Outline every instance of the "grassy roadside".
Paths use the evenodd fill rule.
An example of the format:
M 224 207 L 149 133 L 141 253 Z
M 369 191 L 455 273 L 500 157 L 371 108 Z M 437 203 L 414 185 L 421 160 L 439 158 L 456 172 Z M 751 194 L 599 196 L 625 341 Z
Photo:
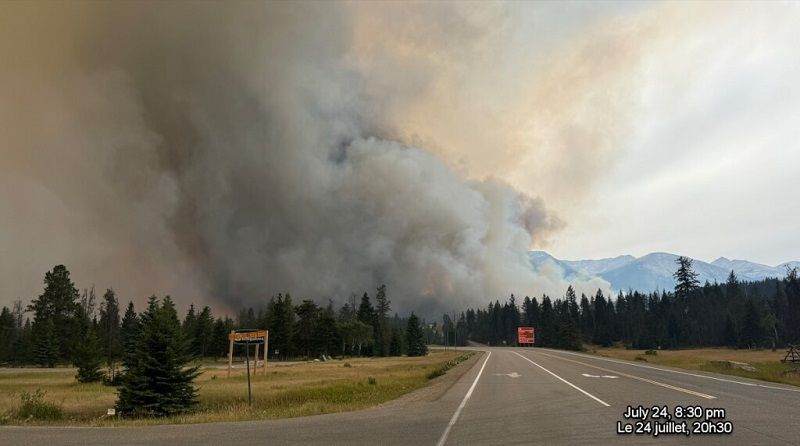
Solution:
M 781 350 L 774 352 L 770 350 L 741 350 L 726 348 L 715 348 L 647 351 L 643 350 L 629 350 L 622 348 L 604 348 L 591 346 L 586 348 L 588 353 L 612 358 L 646 362 L 651 364 L 668 366 L 692 370 L 704 371 L 800 386 L 800 365 L 794 366 L 780 362 L 786 353 Z M 731 368 L 725 361 L 742 362 L 754 367 L 756 371 L 750 371 L 737 368 Z
M 268 368 L 265 376 L 261 369 L 252 379 L 253 406 L 248 408 L 245 370 L 235 370 L 229 379 L 224 368 L 206 367 L 196 381 L 199 392 L 199 406 L 194 414 L 165 419 L 111 420 L 104 417 L 107 408 L 113 407 L 116 400 L 116 389 L 100 384 L 79 384 L 74 379 L 74 369 L 16 372 L 9 369 L 0 374 L 0 424 L 25 424 L 123 426 L 217 422 L 285 418 L 356 410 L 378 405 L 425 386 L 429 380 L 473 354 L 469 352 L 433 351 L 427 356 L 407 358 L 355 358 L 325 362 L 307 362 Z M 15 413 L 20 404 L 20 396 L 23 391 L 31 392 L 41 388 L 45 393 L 45 401 L 58 405 L 63 411 L 63 419 L 50 421 L 19 420 Z

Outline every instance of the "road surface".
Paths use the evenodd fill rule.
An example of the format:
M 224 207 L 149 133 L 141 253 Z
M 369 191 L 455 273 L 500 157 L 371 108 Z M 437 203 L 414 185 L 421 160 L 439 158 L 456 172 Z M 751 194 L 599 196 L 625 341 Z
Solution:
M 800 444 L 800 388 L 702 372 L 696 372 L 567 352 L 535 348 L 485 348 L 482 357 L 441 397 L 433 401 L 415 401 L 355 412 L 271 421 L 121 428 L 0 427 L 0 445 L 63 445 L 105 444 L 126 445 L 268 444 L 371 445 L 477 445 L 540 444 L 544 445 L 619 444 L 688 444 L 767 445 Z M 675 406 L 681 406 L 689 416 L 700 407 L 712 419 L 695 427 L 704 430 L 732 428 L 731 434 L 683 435 L 619 434 L 626 424 L 643 429 L 656 423 L 679 424 L 685 420 L 690 430 L 695 419 L 677 419 Z M 671 419 L 648 416 L 643 424 L 636 426 L 636 419 L 623 417 L 629 406 L 648 408 L 666 406 Z

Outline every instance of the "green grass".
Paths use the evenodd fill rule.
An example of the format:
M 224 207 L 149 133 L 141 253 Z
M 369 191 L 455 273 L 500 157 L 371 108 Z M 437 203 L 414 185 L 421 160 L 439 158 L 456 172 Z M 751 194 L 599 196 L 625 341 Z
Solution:
M 57 369 L 53 371 L 0 371 L 0 422 L 5 424 L 120 425 L 124 426 L 158 424 L 195 423 L 284 418 L 356 410 L 374 406 L 396 398 L 426 385 L 433 371 L 450 368 L 461 361 L 461 352 L 434 351 L 426 357 L 378 358 L 349 358 L 345 361 L 307 362 L 269 367 L 265 376 L 261 368 L 251 379 L 253 405 L 248 407 L 245 370 L 235 369 L 232 376 L 228 379 L 226 370 L 207 363 L 197 381 L 199 405 L 194 413 L 165 419 L 109 419 L 105 417 L 107 409 L 113 407 L 116 401 L 116 389 L 100 384 L 83 384 L 75 382 L 73 369 Z M 41 401 L 62 409 L 61 419 L 40 419 L 19 416 L 20 396 L 22 391 L 31 392 L 41 389 L 45 392 Z

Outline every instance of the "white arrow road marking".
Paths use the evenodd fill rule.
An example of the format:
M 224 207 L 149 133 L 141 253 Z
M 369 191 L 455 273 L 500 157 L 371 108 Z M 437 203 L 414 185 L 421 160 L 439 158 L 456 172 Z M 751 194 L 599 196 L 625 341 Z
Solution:
M 507 376 L 511 378 L 517 378 L 521 376 L 523 376 L 522 375 L 516 372 L 511 372 L 513 373 L 505 373 L 507 374 L 501 373 L 497 373 L 493 375 L 497 376 Z
M 601 375 L 603 376 L 597 375 L 592 375 L 587 373 L 583 373 L 582 376 L 586 377 L 595 378 L 605 378 L 614 379 L 618 378 L 618 376 L 608 375 Z
M 653 380 L 605 368 L 583 362 L 565 358 L 559 355 L 553 355 L 541 352 L 537 352 L 536 354 L 540 354 L 549 357 L 578 364 L 610 373 L 615 373 L 618 375 L 663 387 L 708 399 L 716 399 L 715 396 L 710 395 L 671 385 Z M 604 358 L 596 358 L 600 360 Z

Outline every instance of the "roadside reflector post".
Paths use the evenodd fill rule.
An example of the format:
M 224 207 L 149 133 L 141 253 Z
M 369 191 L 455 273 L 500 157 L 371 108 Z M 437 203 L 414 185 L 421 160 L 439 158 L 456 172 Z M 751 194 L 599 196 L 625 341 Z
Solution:
M 264 335 L 264 376 L 268 375 L 267 374 L 267 354 L 269 351 L 269 331 L 268 329 L 265 337 Z
M 248 395 L 248 404 L 250 407 L 252 403 L 251 394 L 251 383 L 250 379 L 249 356 L 249 343 L 245 343 L 246 357 L 246 365 L 247 373 Z
M 253 373 L 254 377 L 256 373 L 258 368 L 259 352 L 259 344 L 256 344 L 255 347 L 254 362 Z
M 232 330 L 229 336 L 229 343 L 228 364 L 228 378 L 230 378 L 232 366 L 233 351 L 234 343 L 234 331 Z

